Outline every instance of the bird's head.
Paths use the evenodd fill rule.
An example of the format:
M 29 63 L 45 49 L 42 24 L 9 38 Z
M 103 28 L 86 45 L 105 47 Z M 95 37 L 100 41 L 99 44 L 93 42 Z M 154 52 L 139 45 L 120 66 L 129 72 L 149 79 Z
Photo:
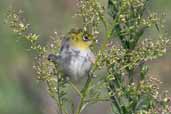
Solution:
M 88 33 L 89 32 L 82 31 L 84 30 L 80 29 L 75 30 L 77 29 L 72 29 L 70 33 L 69 31 L 69 36 L 70 44 L 71 46 L 82 50 L 88 49 L 92 43 L 94 39 L 93 35 Z

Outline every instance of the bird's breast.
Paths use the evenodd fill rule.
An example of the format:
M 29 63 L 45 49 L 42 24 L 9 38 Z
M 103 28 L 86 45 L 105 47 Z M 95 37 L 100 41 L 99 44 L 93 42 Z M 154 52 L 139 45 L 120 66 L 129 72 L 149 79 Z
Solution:
M 86 51 L 70 50 L 70 53 L 68 53 L 67 57 L 65 53 L 64 65 L 65 63 L 64 68 L 65 73 L 75 80 L 77 80 L 81 77 L 88 76 L 88 74 L 91 68 L 92 63 L 91 62 L 89 59 L 89 55 L 90 51 L 88 51 L 90 50 Z
M 69 68 L 71 71 L 71 75 L 76 79 L 80 77 L 87 76 L 89 72 L 91 67 L 91 63 L 88 58 L 88 54 L 87 56 L 85 55 L 86 56 L 80 55 L 76 56 L 72 56 L 71 59 L 70 64 L 70 68 Z

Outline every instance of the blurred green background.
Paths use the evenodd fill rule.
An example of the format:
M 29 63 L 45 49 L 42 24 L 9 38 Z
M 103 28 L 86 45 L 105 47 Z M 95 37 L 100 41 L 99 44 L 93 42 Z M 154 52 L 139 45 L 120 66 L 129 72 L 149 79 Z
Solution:
M 70 30 L 70 28 L 76 25 L 80 25 L 78 19 L 72 17 L 76 9 L 76 0 L 0 0 L 0 114 L 57 114 L 55 102 L 49 97 L 45 88 L 42 83 L 37 83 L 35 74 L 32 68 L 33 59 L 29 52 L 27 52 L 27 45 L 23 42 L 18 42 L 16 34 L 12 33 L 6 24 L 4 24 L 5 17 L 8 10 L 11 6 L 18 9 L 23 9 L 25 17 L 28 23 L 30 23 L 34 32 L 41 35 L 42 41 L 47 41 L 50 35 L 55 31 L 62 32 L 64 33 Z M 171 96 L 171 50 L 169 49 L 166 55 L 156 60 L 149 62 L 151 70 L 149 75 L 156 76 L 163 82 L 161 85 L 162 90 L 169 90 Z M 166 21 L 165 25 L 165 29 L 168 33 L 169 38 L 171 34 L 171 0 L 153 0 L 149 8 L 160 13 L 164 12 L 166 15 L 165 19 Z M 99 110 L 90 110 L 85 112 L 85 114 L 105 114 L 106 107 L 100 106 Z

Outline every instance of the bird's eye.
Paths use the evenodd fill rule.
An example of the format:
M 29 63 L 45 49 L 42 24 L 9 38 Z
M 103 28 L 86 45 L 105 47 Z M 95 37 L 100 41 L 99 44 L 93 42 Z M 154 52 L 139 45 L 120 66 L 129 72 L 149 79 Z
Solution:
M 89 40 L 88 36 L 83 36 L 83 41 L 89 41 Z

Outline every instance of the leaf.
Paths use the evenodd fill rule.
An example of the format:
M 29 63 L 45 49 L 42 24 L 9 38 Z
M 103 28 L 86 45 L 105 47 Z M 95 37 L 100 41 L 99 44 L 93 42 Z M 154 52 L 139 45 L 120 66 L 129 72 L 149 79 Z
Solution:
M 160 29 L 157 23 L 156 22 L 155 26 L 158 32 L 160 32 Z
M 141 74 L 141 79 L 144 80 L 147 73 L 148 73 L 149 69 L 147 65 L 143 65 L 143 67 L 141 69 L 140 76 Z

